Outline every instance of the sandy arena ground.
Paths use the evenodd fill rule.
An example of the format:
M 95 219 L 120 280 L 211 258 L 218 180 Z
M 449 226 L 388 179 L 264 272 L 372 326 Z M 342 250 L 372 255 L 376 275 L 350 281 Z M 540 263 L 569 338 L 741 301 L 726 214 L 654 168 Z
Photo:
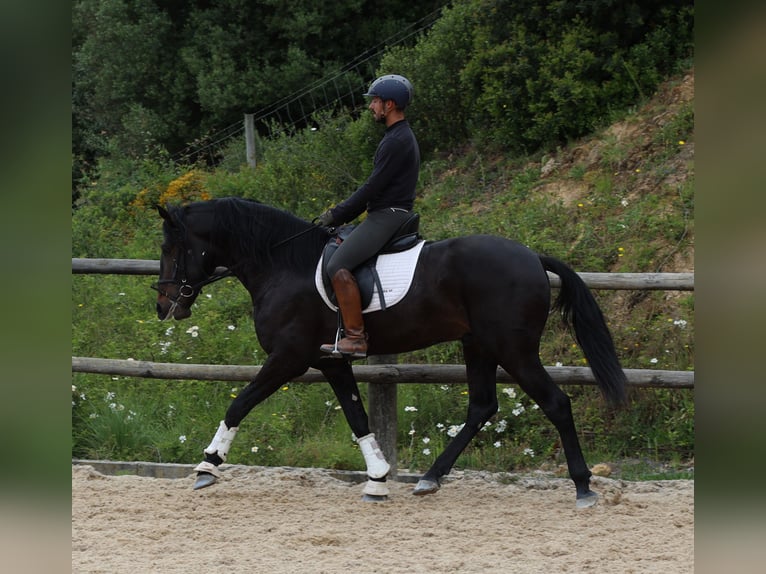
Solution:
M 576 510 L 572 481 L 534 474 L 514 476 L 475 472 L 454 472 L 436 495 L 418 497 L 411 495 L 412 484 L 388 481 L 392 496 L 386 503 L 361 503 L 361 485 L 333 478 L 326 470 L 230 466 L 221 482 L 208 488 L 193 492 L 193 477 L 175 479 L 104 475 L 87 465 L 72 465 L 72 573 L 183 573 L 346 574 L 369 573 L 599 573 L 673 574 L 694 572 L 694 481 L 630 482 L 594 477 L 592 487 L 602 495 L 597 507 Z

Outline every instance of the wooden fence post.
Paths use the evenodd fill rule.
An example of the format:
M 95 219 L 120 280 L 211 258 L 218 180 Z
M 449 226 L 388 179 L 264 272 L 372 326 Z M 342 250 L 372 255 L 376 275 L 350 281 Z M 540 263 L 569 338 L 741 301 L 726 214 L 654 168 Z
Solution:
M 398 473 L 397 444 L 397 383 L 368 383 L 368 405 L 370 429 L 375 435 L 383 453 L 391 467 L 389 478 L 395 481 Z M 384 355 L 370 356 L 367 362 L 371 365 L 378 365 L 397 364 L 397 355 L 393 355 Z
M 246 154 L 247 164 L 252 168 L 256 168 L 255 138 L 254 121 L 254 114 L 244 114 L 245 139 L 246 141 Z

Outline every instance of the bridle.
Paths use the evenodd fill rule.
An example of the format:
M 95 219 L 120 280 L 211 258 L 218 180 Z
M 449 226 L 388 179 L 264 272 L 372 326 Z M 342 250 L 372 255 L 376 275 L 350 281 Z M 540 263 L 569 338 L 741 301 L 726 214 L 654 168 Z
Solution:
M 191 249 L 185 249 L 182 253 L 181 257 L 173 259 L 174 266 L 173 275 L 170 279 L 160 279 L 149 287 L 151 288 L 171 301 L 172 305 L 166 316 L 171 316 L 182 299 L 190 299 L 200 292 L 203 287 L 220 280 L 233 275 L 233 269 L 229 268 L 222 272 L 209 275 L 197 283 L 191 284 L 187 278 L 186 263 L 186 259 L 187 255 L 192 255 L 196 263 L 196 257 Z M 163 288 L 163 285 L 172 285 L 177 287 L 177 294 L 174 296 Z M 184 238 L 180 243 L 185 247 L 186 242 Z M 199 267 L 204 271 L 204 263 Z M 204 258 L 206 252 L 202 251 L 202 257 Z

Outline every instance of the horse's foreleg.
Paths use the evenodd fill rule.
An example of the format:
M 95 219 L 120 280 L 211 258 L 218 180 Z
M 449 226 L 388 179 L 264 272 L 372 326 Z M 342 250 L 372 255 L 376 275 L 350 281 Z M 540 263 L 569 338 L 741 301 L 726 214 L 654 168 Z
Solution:
M 222 420 L 216 433 L 209 446 L 204 449 L 205 459 L 193 469 L 198 472 L 198 476 L 194 486 L 195 490 L 211 485 L 216 482 L 216 479 L 222 477 L 218 467 L 221 463 L 225 462 L 233 440 L 238 430 L 238 427 L 228 427 L 225 421 Z
M 462 428 L 446 447 L 426 473 L 419 481 L 413 491 L 414 495 L 421 495 L 435 493 L 440 487 L 440 479 L 449 473 L 458 457 L 487 421 L 497 412 L 498 406 L 496 391 L 496 376 L 497 362 L 482 356 L 473 346 L 473 342 L 467 338 L 464 342 L 464 348 L 469 394 L 469 403 L 466 421 Z
M 213 484 L 222 476 L 218 467 L 225 462 L 240 423 L 253 408 L 267 398 L 288 381 L 302 374 L 308 369 L 297 366 L 301 362 L 295 361 L 294 357 L 290 360 L 280 360 L 271 355 L 264 364 L 258 374 L 238 395 L 232 402 L 227 411 L 224 420 L 220 421 L 219 426 L 209 446 L 204 449 L 205 456 L 203 461 L 194 468 L 198 473 L 194 488 L 196 490 Z
M 390 467 L 375 438 L 374 434 L 370 432 L 368 417 L 361 400 L 357 382 L 354 376 L 350 364 L 343 360 L 322 366 L 322 371 L 327 378 L 339 402 L 350 427 L 355 436 L 365 461 L 368 479 L 363 490 L 364 501 L 384 501 L 389 493 L 386 480 Z

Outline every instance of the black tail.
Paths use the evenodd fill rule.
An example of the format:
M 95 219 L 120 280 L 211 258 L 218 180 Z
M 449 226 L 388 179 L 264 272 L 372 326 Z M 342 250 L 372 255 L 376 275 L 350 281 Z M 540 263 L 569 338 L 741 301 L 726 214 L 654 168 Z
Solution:
M 559 276 L 561 284 L 558 296 L 554 304 L 554 309 L 559 309 L 565 324 L 572 325 L 575 338 L 582 349 L 600 389 L 608 402 L 613 405 L 625 404 L 626 398 L 626 377 L 618 359 L 612 338 L 600 309 L 594 297 L 579 275 L 564 263 L 554 258 L 540 255 L 540 259 L 545 269 Z

